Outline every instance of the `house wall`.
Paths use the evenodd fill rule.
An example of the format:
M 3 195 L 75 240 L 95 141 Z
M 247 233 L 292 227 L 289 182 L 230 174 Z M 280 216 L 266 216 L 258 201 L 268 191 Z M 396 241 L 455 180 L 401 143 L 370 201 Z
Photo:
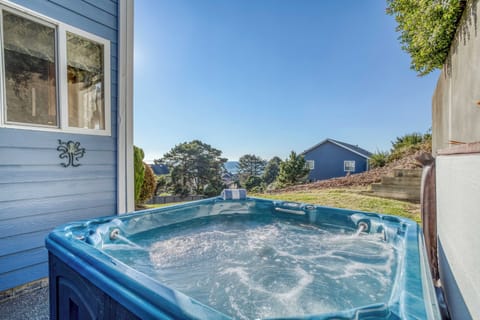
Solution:
M 115 214 L 117 210 L 117 73 L 118 1 L 70 0 L 16 0 L 12 2 L 64 23 L 68 24 L 109 40 L 111 44 L 111 136 L 101 136 L 17 129 L 0 128 L 0 291 L 10 288 L 44 277 L 48 275 L 47 254 L 44 245 L 44 238 L 51 229 L 59 225 L 75 220 Z M 86 151 L 85 156 L 79 160 L 80 167 L 62 167 L 57 149 L 58 139 L 78 141 Z
M 480 2 L 469 0 L 466 8 L 446 62 L 439 78 L 432 100 L 432 109 L 433 119 L 432 123 L 433 143 L 432 149 L 435 154 L 438 149 L 449 148 L 452 144 L 448 142 L 461 142 L 466 143 L 480 141 L 480 95 L 480 53 L 480 37 L 477 13 L 480 12 Z
M 352 174 L 367 171 L 367 160 L 363 157 L 337 145 L 331 142 L 327 142 L 304 154 L 305 160 L 315 160 L 314 169 L 309 172 L 309 180 L 313 181 L 345 176 L 347 174 L 344 170 L 344 160 L 355 160 L 355 172 L 351 172 Z

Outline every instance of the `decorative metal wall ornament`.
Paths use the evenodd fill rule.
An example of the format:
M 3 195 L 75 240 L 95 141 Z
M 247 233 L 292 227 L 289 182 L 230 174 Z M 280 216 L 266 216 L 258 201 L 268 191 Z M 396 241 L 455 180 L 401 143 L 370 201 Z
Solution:
M 62 140 L 58 139 L 59 145 L 56 150 L 61 152 L 59 156 L 60 159 L 67 159 L 66 163 L 60 163 L 64 167 L 70 167 L 68 166 L 77 167 L 81 165 L 77 163 L 81 157 L 82 158 L 86 152 L 85 148 L 80 148 L 80 142 L 76 142 L 72 141 L 62 142 Z

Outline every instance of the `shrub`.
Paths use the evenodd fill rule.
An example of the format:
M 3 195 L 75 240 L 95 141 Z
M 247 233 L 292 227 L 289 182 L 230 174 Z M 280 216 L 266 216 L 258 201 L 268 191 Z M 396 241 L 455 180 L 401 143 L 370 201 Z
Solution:
M 139 203 L 139 199 L 143 182 L 144 178 L 145 170 L 143 163 L 144 153 L 142 149 L 135 146 L 134 147 L 134 188 L 135 204 Z
M 377 152 L 371 155 L 369 162 L 369 167 L 373 169 L 374 168 L 384 167 L 387 164 L 389 156 L 389 153 L 385 151 L 377 151 Z
M 262 178 L 261 178 L 257 176 L 250 176 L 246 179 L 245 184 L 245 188 L 249 191 L 256 187 L 260 187 L 263 181 Z
M 411 133 L 409 134 L 405 134 L 404 136 L 396 138 L 396 141 L 392 141 L 392 151 L 394 151 L 403 148 L 409 148 L 418 144 L 422 143 L 424 139 L 422 134 L 420 133 Z
M 253 193 L 263 193 L 265 189 L 263 186 L 257 186 L 253 187 L 250 191 Z
M 431 152 L 431 135 L 430 131 L 426 131 L 428 132 L 424 134 L 419 133 L 415 133 L 407 134 L 401 137 L 397 137 L 396 140 L 392 143 L 392 147 L 391 152 L 388 158 L 388 162 L 394 161 L 400 159 L 417 151 L 420 150 Z
M 226 188 L 226 186 L 221 182 L 217 181 L 213 181 L 212 183 L 207 184 L 203 191 L 203 195 L 210 197 L 218 196 L 221 192 L 222 190 Z
M 148 164 L 144 163 L 143 162 L 144 168 L 144 178 L 139 197 L 139 203 L 143 203 L 148 200 L 151 199 L 154 194 L 156 187 L 156 180 L 153 171 Z

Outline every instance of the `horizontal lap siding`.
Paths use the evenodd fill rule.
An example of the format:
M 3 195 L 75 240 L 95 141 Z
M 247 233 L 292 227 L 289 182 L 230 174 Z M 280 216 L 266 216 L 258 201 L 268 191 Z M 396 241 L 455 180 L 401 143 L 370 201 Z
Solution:
M 31 199 L 28 201 L 15 200 L 2 202 L 3 211 L 0 215 L 0 222 L 11 219 L 40 215 L 42 216 L 53 213 L 57 213 L 68 212 L 73 210 L 80 209 L 89 212 L 95 208 L 102 207 L 112 204 L 115 199 L 115 191 L 103 191 L 101 192 L 95 191 L 88 194 L 88 202 L 86 199 L 87 194 L 83 194 L 60 196 L 52 196 L 35 199 Z M 52 210 L 51 203 L 55 203 L 56 208 Z
M 314 181 L 327 179 L 335 177 L 341 177 L 347 174 L 344 170 L 344 160 L 355 160 L 355 172 L 350 172 L 353 174 L 366 171 L 367 160 L 363 157 L 337 145 L 330 142 L 327 142 L 303 155 L 306 160 L 315 160 L 314 169 L 309 172 L 309 179 Z
M 117 60 L 117 15 L 118 5 L 116 1 L 104 0 L 35 0 L 14 0 L 15 3 L 44 15 L 107 39 L 111 42 L 111 102 L 112 136 L 83 135 L 31 130 L 0 128 L 0 291 L 47 276 L 48 272 L 46 250 L 44 246 L 44 239 L 51 230 L 60 225 L 74 221 L 116 214 L 117 170 L 116 166 L 117 152 Z M 66 161 L 59 158 L 58 140 L 80 142 L 80 147 L 85 148 L 86 153 L 78 162 L 81 166 L 64 168 L 61 164 Z
M 18 285 L 24 284 L 45 277 L 48 273 L 48 262 L 45 262 L 37 264 L 31 264 L 24 268 L 17 270 L 12 270 L 11 272 L 5 273 L 0 274 L 0 290 L 7 289 L 11 287 L 4 285 L 8 283 Z
M 56 150 L 35 148 L 34 149 L 20 148 L 0 148 L 0 166 L 31 165 L 55 165 L 59 167 L 60 163 L 68 162 L 67 160 L 61 159 L 59 157 L 60 152 Z M 90 165 L 97 165 L 111 163 L 109 164 L 114 164 L 116 155 L 112 151 L 90 150 L 85 148 L 86 150 L 84 156 L 74 163 L 84 164 L 88 161 Z M 70 170 L 75 170 L 76 168 L 70 166 Z M 81 141 L 81 139 L 75 141 Z

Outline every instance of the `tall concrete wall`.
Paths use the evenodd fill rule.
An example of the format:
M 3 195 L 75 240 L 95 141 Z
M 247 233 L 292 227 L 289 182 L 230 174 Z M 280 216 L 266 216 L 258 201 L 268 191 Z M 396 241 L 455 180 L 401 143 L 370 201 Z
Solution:
M 452 319 L 480 319 L 480 229 L 480 170 L 480 109 L 480 34 L 477 14 L 480 10 L 480 0 L 468 0 L 465 10 L 447 60 L 438 81 L 432 102 L 432 114 L 433 152 L 436 156 L 436 180 L 438 255 L 441 283 L 446 294 L 447 302 Z
M 437 203 L 437 221 L 439 256 L 440 277 L 446 296 L 452 319 L 480 319 L 480 234 L 479 230 L 480 224 L 480 216 L 479 212 L 480 204 L 480 169 L 480 145 L 476 145 L 478 153 L 445 155 L 438 155 L 436 159 Z
M 433 144 L 432 149 L 435 154 L 440 149 L 449 148 L 454 142 L 471 142 L 480 141 L 480 33 L 477 12 L 480 12 L 480 0 L 468 0 L 465 10 L 448 58 L 440 75 L 432 101 L 432 109 L 433 117 L 432 122 Z

